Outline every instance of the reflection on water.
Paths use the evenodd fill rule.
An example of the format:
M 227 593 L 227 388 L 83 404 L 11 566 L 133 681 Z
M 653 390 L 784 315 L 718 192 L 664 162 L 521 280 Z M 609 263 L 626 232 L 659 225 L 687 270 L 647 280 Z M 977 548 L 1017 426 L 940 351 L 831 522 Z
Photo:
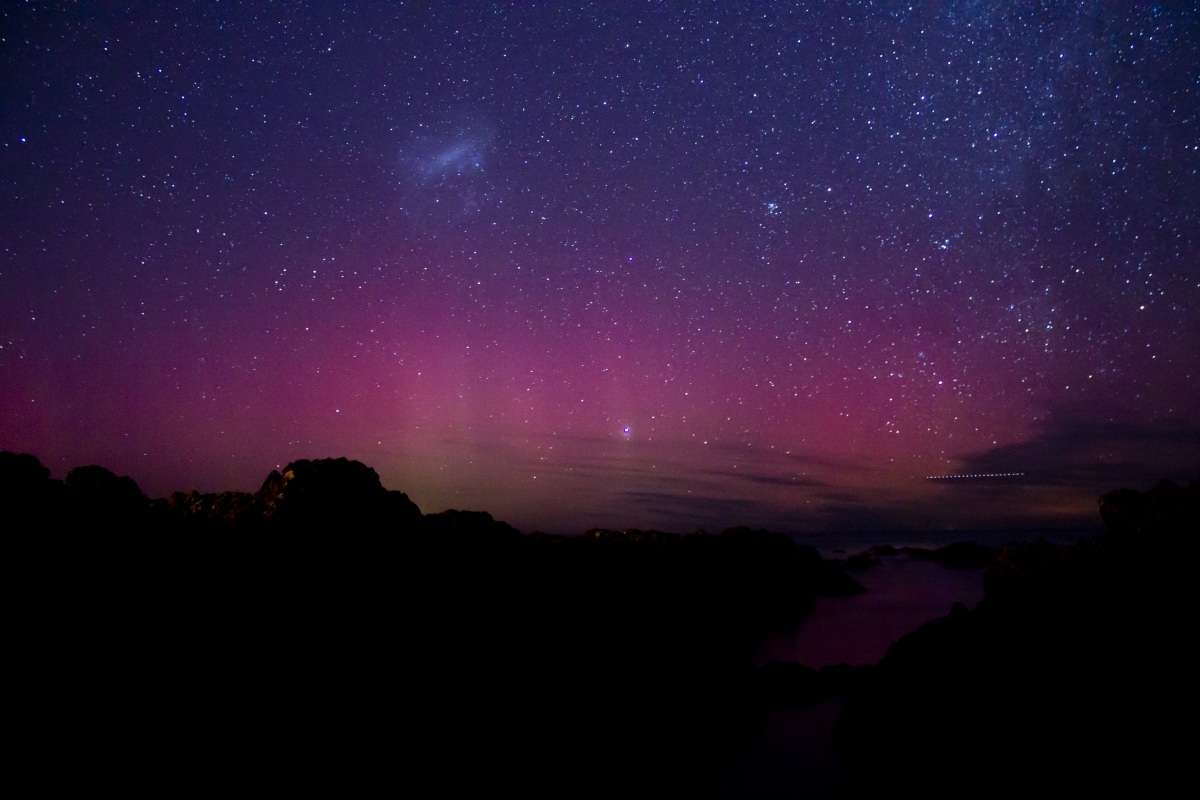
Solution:
M 817 598 L 812 612 L 795 631 L 770 636 L 755 655 L 759 666 L 770 660 L 795 661 L 816 669 L 833 664 L 865 665 L 879 662 L 891 643 L 929 621 L 945 616 L 956 601 L 972 609 L 983 597 L 983 570 L 953 570 L 936 563 L 896 555 L 853 575 L 867 589 L 867 593 L 848 597 Z M 715 793 L 721 798 L 836 798 L 840 791 L 840 765 L 832 745 L 831 729 L 848 698 L 835 696 L 811 707 L 786 708 L 771 714 L 755 749 L 737 762 Z
M 928 621 L 945 616 L 956 601 L 972 609 L 983 597 L 983 571 L 949 569 L 936 563 L 898 556 L 883 558 L 881 562 L 853 575 L 867 589 L 867 593 L 846 597 L 816 597 L 813 610 L 795 631 L 775 634 L 767 639 L 756 654 L 756 663 L 761 665 L 770 660 L 794 661 L 816 669 L 826 665 L 843 663 L 861 665 L 876 663 L 884 656 L 890 644 Z

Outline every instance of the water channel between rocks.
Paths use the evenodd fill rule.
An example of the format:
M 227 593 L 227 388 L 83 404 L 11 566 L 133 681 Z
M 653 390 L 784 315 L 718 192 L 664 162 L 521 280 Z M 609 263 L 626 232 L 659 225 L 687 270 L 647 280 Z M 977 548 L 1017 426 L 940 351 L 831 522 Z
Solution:
M 833 664 L 863 665 L 877 663 L 886 653 L 889 645 L 926 622 L 945 616 L 956 601 L 972 609 L 983 597 L 983 574 L 981 569 L 951 569 L 931 561 L 917 560 L 903 555 L 883 558 L 863 571 L 851 573 L 868 591 L 849 597 L 816 597 L 813 610 L 794 631 L 771 634 L 755 654 L 758 666 L 773 660 L 798 662 L 816 669 Z M 840 767 L 831 738 L 832 728 L 848 697 L 833 697 L 813 706 L 782 709 L 771 715 L 755 748 L 738 761 L 716 792 L 719 798 L 836 798 L 841 784 Z
M 983 597 L 983 577 L 981 569 L 951 569 L 934 562 L 896 556 L 885 557 L 865 570 L 851 573 L 868 591 L 848 597 L 817 597 L 811 612 L 794 631 L 771 634 L 756 653 L 756 664 L 761 665 L 771 660 L 794 661 L 816 669 L 826 665 L 844 663 L 856 666 L 877 663 L 885 654 L 890 644 L 928 621 L 945 616 L 956 601 L 972 609 Z

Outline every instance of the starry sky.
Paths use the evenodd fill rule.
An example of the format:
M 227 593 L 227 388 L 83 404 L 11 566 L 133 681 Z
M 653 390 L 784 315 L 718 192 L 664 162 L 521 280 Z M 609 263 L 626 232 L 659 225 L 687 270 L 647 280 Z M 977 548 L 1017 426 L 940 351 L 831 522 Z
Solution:
M 1200 476 L 1200 12 L 1186 4 L 843 3 L 206 5 L 187 8 L 4 3 L 0 26 L 0 447 L 35 453 L 59 478 L 72 466 L 95 462 L 132 477 L 153 497 L 177 490 L 256 489 L 270 469 L 294 459 L 345 455 L 366 462 L 426 510 L 485 509 L 523 529 L 570 533 L 593 526 L 712 530 L 737 523 L 795 532 L 1096 525 L 1099 492 Z M 1020 477 L 928 481 L 927 476 L 1003 472 Z

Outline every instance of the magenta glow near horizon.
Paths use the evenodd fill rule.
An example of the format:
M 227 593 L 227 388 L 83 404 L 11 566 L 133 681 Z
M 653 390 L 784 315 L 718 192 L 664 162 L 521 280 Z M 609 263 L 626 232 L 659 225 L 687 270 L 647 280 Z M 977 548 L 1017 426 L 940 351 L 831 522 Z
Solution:
M 574 533 L 594 525 L 685 530 L 739 523 L 788 530 L 1094 525 L 1098 492 L 1200 474 L 1199 216 L 1200 28 L 1196 11 L 1148 8 L 1042 11 L 950 3 L 928 8 L 725 4 L 677 8 L 493 7 L 346 10 L 340 3 L 296 8 L 5 10 L 0 199 L 0 447 L 34 453 L 56 473 L 90 462 L 133 476 L 146 491 L 249 489 L 289 459 L 347 455 L 365 462 L 427 510 L 483 508 L 521 528 Z M 1006 483 L 925 479 L 1022 472 L 1041 477 Z

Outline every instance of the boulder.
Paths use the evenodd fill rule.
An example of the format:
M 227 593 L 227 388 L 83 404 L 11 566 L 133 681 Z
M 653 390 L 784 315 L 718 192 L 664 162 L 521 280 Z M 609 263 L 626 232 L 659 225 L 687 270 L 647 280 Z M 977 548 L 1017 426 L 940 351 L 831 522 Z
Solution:
M 362 528 L 416 530 L 421 526 L 421 512 L 405 494 L 384 489 L 375 470 L 357 461 L 339 459 L 300 460 L 289 463 L 282 472 L 272 471 L 255 497 L 254 504 L 257 511 L 272 528 L 309 531 L 342 531 Z
M 7 530 L 14 533 L 55 526 L 62 515 L 63 482 L 50 479 L 50 470 L 42 465 L 37 458 L 29 454 L 18 454 L 8 451 L 0 451 L 0 521 Z
M 133 479 L 127 476 L 118 477 L 115 473 L 96 465 L 73 468 L 64 479 L 65 493 L 69 512 L 77 524 L 102 526 L 140 524 L 146 521 L 150 507 L 150 502 Z

